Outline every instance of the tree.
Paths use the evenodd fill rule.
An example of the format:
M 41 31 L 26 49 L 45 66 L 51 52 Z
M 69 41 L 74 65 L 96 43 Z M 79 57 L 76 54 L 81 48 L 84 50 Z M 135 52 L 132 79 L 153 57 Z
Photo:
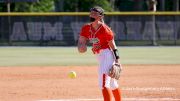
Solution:
M 173 0 L 173 6 L 174 4 L 173 9 L 175 11 L 179 11 L 179 4 L 180 4 L 179 0 Z
M 55 0 L 56 8 L 55 6 L 56 10 L 56 11 L 60 11 L 60 12 L 62 11 L 67 12 L 71 11 L 70 12 L 78 11 L 83 12 L 88 12 L 91 7 L 96 6 L 100 6 L 104 9 L 106 10 L 104 11 L 110 11 L 114 10 L 112 9 L 110 4 L 108 0 Z M 63 4 L 63 8 L 62 6 Z
M 146 0 L 134 0 L 134 8 L 133 6 L 134 10 L 135 11 L 143 11 L 147 10 Z
M 19 2 L 15 3 L 14 10 L 12 11 L 19 12 L 47 12 L 54 11 L 54 0 L 39 0 L 39 2 L 34 2 L 30 3 L 26 2 Z
M 0 12 L 6 12 L 7 11 L 6 8 L 7 8 L 5 3 L 0 3 Z
M 157 6 L 158 7 L 160 11 L 165 11 L 165 1 L 167 0 L 156 0 L 158 1 Z

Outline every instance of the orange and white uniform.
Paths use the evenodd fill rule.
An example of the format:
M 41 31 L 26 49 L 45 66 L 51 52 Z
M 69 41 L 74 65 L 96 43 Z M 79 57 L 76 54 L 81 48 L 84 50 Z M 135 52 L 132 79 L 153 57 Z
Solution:
M 110 48 L 108 44 L 109 41 L 114 40 L 114 34 L 111 30 L 106 24 L 102 23 L 96 30 L 94 29 L 93 28 L 91 24 L 87 24 L 82 27 L 81 31 L 80 36 L 82 36 L 89 40 L 90 43 L 92 43 L 92 50 L 95 55 L 96 53 L 99 62 L 98 77 L 99 81 L 99 85 L 102 90 L 105 87 L 109 88 L 114 89 L 118 88 L 118 85 L 117 80 L 110 77 L 108 75 L 109 70 L 114 63 L 115 59 L 113 53 Z

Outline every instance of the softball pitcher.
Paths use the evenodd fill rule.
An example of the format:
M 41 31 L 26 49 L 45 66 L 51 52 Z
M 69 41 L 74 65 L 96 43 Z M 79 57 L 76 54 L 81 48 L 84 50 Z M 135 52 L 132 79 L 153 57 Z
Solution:
M 121 101 L 121 95 L 120 90 L 118 87 L 118 81 L 115 79 L 109 76 L 108 73 L 113 64 L 117 63 L 120 64 L 119 61 L 118 51 L 114 41 L 114 34 L 111 30 L 103 21 L 104 14 L 104 10 L 100 7 L 96 6 L 96 7 L 90 9 L 90 16 L 89 14 L 90 19 L 90 23 L 85 24 L 82 28 L 81 31 L 78 42 L 78 50 L 81 54 L 82 53 L 86 52 L 87 48 L 86 46 L 87 42 L 93 43 L 92 44 L 92 50 L 95 55 L 97 55 L 98 60 L 99 64 L 98 74 L 99 86 L 102 90 L 103 98 L 104 96 L 104 101 L 112 101 L 112 94 L 114 97 L 115 101 Z

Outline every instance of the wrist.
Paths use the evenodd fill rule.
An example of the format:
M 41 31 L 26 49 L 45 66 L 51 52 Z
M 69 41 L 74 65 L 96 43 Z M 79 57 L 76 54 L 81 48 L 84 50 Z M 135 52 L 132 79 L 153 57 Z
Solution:
M 119 59 L 115 59 L 115 63 L 119 63 Z
M 117 49 L 113 49 L 113 53 L 116 61 L 117 60 L 120 58 L 119 55 L 118 50 Z

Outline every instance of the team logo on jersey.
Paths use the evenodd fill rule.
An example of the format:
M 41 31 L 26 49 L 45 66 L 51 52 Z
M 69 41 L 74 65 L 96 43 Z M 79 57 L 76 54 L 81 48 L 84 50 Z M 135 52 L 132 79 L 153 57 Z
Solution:
M 99 39 L 97 38 L 90 38 L 90 43 L 96 44 L 99 43 Z

